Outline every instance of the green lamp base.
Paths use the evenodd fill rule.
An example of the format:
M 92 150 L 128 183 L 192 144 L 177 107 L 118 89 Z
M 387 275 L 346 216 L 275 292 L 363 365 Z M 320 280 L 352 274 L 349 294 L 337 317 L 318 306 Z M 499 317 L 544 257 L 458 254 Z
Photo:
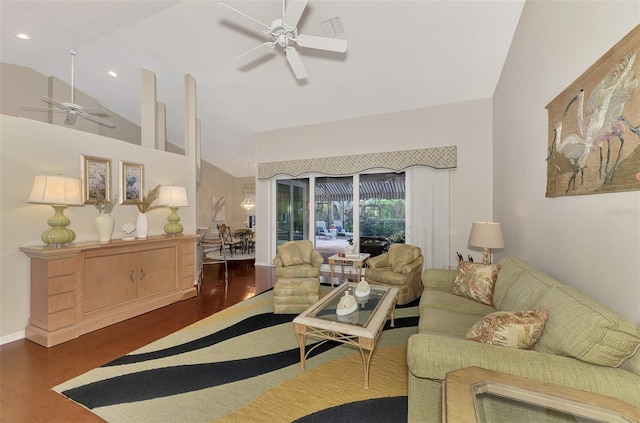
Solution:
M 174 235 L 174 236 L 183 232 L 183 225 L 179 223 L 180 218 L 177 212 L 178 207 L 170 207 L 171 212 L 167 219 L 169 222 L 164 227 L 165 234 Z
M 70 220 L 64 215 L 64 210 L 68 207 L 65 205 L 52 205 L 56 213 L 48 221 L 48 223 L 51 228 L 44 232 L 41 237 L 42 241 L 47 245 L 57 248 L 69 244 L 75 239 L 75 235 L 74 231 L 65 227 L 70 224 Z

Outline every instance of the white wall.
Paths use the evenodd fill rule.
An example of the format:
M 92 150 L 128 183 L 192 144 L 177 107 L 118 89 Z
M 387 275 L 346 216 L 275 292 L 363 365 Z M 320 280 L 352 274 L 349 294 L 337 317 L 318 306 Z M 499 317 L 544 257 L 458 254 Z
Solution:
M 0 115 L 0 257 L 1 261 L 0 278 L 0 339 L 2 343 L 23 337 L 29 314 L 30 286 L 29 258 L 19 251 L 19 247 L 27 245 L 42 245 L 41 234 L 48 228 L 47 221 L 54 213 L 50 206 L 26 203 L 35 176 L 40 174 L 55 175 L 60 173 L 66 176 L 81 178 L 80 155 L 89 155 L 111 159 L 111 183 L 114 196 L 118 194 L 120 160 L 143 163 L 145 167 L 145 193 L 158 184 L 187 186 L 190 206 L 178 210 L 186 234 L 195 234 L 196 220 L 196 187 L 195 168 L 192 164 L 192 159 L 181 155 L 151 149 L 98 135 L 27 119 Z M 81 207 L 70 207 L 64 212 L 71 220 L 70 228 L 76 232 L 76 241 L 97 241 L 94 219 L 99 214 L 92 204 Z M 122 224 L 136 221 L 137 207 L 133 205 L 116 205 L 112 214 L 116 222 L 113 238 L 122 238 Z M 170 210 L 162 208 L 149 212 L 150 235 L 164 234 L 163 228 Z
M 494 166 L 493 183 L 495 220 L 502 222 L 506 249 L 497 255 L 512 254 L 521 257 L 562 281 L 574 286 L 640 324 L 640 192 L 632 192 L 553 198 L 545 198 L 548 118 L 544 107 L 640 22 L 640 1 L 527 1 L 522 14 L 494 99 Z M 640 116 L 635 116 L 635 125 L 640 125 Z
M 467 244 L 471 224 L 475 220 L 490 220 L 492 207 L 491 186 L 492 182 L 491 125 L 491 99 L 473 101 L 321 124 L 256 133 L 256 163 L 382 152 L 387 152 L 453 145 L 457 145 L 458 159 L 458 168 L 450 173 L 450 264 L 456 263 L 455 251 L 474 254 L 477 259 L 481 258 L 481 250 L 469 250 Z M 268 183 L 260 180 L 256 187 L 257 200 L 257 232 L 256 265 L 270 265 L 275 250 L 269 243 L 269 234 L 267 230 L 268 210 L 272 206 Z

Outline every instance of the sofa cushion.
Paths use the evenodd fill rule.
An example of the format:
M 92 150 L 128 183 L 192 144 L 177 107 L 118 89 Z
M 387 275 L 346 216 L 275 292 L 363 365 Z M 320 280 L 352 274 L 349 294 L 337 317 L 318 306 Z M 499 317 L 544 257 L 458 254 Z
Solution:
M 481 316 L 470 313 L 463 313 L 459 311 L 435 308 L 429 308 L 420 310 L 421 316 L 418 325 L 418 333 L 434 334 L 449 337 L 454 337 L 463 339 L 468 331 L 478 320 Z
M 529 310 L 535 308 L 540 298 L 551 288 L 559 285 L 560 283 L 546 274 L 535 269 L 526 269 L 516 277 L 515 281 L 511 285 L 497 308 L 504 311 L 516 311 Z
M 473 263 L 465 263 L 460 268 L 459 273 L 453 283 L 451 293 L 466 297 L 487 305 L 493 305 L 493 291 L 500 268 L 498 264 L 488 265 Z
M 285 267 L 289 266 L 298 265 L 305 263 L 302 253 L 300 249 L 297 244 L 291 243 L 285 243 L 277 247 L 277 251 Z
M 397 244 L 393 244 L 389 250 L 389 262 L 391 265 L 393 272 L 398 273 L 402 271 L 402 267 L 414 261 L 414 252 L 412 247 L 407 245 Z
M 476 323 L 466 334 L 465 339 L 483 343 L 522 349 L 532 349 L 539 339 L 543 332 L 546 321 L 549 315 L 549 307 L 541 307 L 533 310 L 520 312 L 509 312 L 501 311 L 489 314 Z
M 404 274 L 400 273 L 396 273 L 392 271 L 392 269 L 387 267 L 378 269 L 374 268 L 366 270 L 366 280 L 374 284 L 378 283 L 382 283 L 388 285 L 395 285 L 399 286 L 407 284 L 407 278 Z
M 275 274 L 276 278 L 315 278 L 320 276 L 320 267 L 315 267 L 309 264 L 303 263 L 303 264 L 294 266 L 276 267 L 275 270 Z
M 640 376 L 640 353 L 637 351 L 633 356 L 623 362 L 620 368 L 633 373 L 639 376 Z
M 507 291 L 516 280 L 519 275 L 525 271 L 527 267 L 531 267 L 527 263 L 513 256 L 508 256 L 501 259 L 498 263 L 501 267 L 494 289 L 493 302 L 495 307 L 500 310 L 504 310 L 501 305 Z
M 474 300 L 449 293 L 435 290 L 427 290 L 421 297 L 419 308 L 421 316 L 426 308 L 437 308 L 476 315 L 476 319 L 473 323 L 482 317 L 496 311 L 495 307 L 480 303 Z
M 634 324 L 607 307 L 586 296 L 570 286 L 561 285 L 547 290 L 538 301 L 538 305 L 548 305 L 550 309 L 550 315 L 547 321 L 544 333 L 535 347 L 536 351 L 573 357 L 586 362 L 603 366 L 615 367 L 619 366 L 636 352 L 640 345 L 640 329 Z
M 311 259 L 314 248 L 312 242 L 308 240 L 304 240 L 300 241 L 296 241 L 295 245 L 299 248 L 300 252 L 301 252 L 304 263 L 311 263 Z

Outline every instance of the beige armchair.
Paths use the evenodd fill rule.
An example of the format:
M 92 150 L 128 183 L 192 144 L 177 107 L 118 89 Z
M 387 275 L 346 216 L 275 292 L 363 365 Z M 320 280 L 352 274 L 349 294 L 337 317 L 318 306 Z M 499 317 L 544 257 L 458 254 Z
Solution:
M 365 278 L 369 284 L 385 285 L 395 287 L 399 289 L 398 300 L 398 304 L 405 304 L 415 299 L 420 296 L 423 290 L 423 286 L 421 280 L 422 268 L 424 260 L 420 247 L 404 244 L 392 244 L 389 249 L 389 252 L 373 257 L 367 262 L 368 266 L 366 270 Z
M 302 312 L 319 300 L 320 286 L 320 267 L 323 262 L 322 256 L 314 249 L 311 241 L 307 240 L 289 241 L 277 247 L 277 254 L 273 261 L 275 268 L 274 303 L 274 314 L 297 314 Z

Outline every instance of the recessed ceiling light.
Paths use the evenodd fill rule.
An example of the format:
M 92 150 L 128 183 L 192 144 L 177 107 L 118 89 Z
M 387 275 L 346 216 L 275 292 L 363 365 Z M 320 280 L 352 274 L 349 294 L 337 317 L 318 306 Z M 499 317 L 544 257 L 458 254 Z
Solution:
M 114 78 L 117 78 L 118 76 L 118 75 L 115 71 L 111 70 L 107 71 L 108 75 Z
M 22 40 L 31 40 L 31 37 L 29 35 L 22 33 L 18 33 L 20 34 L 16 34 L 15 37 Z

